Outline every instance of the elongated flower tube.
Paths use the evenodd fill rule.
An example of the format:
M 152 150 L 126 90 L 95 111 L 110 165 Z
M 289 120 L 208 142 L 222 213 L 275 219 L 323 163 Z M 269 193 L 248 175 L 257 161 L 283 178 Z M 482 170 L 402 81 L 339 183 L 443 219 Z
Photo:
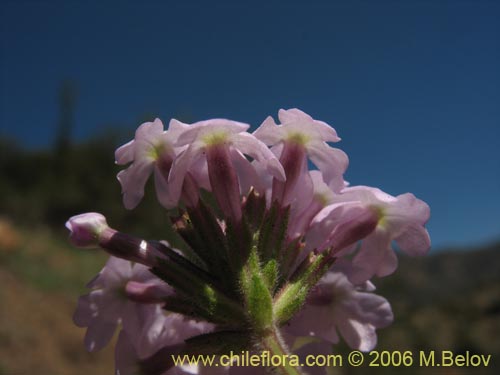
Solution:
M 296 186 L 307 155 L 323 174 L 324 181 L 337 191 L 344 187 L 343 175 L 348 165 L 347 155 L 341 150 L 328 146 L 327 142 L 336 142 L 341 141 L 335 130 L 326 123 L 314 119 L 306 113 L 294 108 L 287 110 L 281 109 L 278 114 L 281 124 L 277 126 L 272 117 L 268 117 L 254 133 L 255 136 L 269 146 L 279 146 L 280 161 L 284 166 L 287 178 L 285 183 L 275 181 L 273 187 L 273 200 L 276 199 L 286 205 L 291 202 L 293 193 Z
M 236 222 L 241 221 L 241 209 L 240 186 L 233 160 L 237 158 L 238 162 L 242 162 L 241 155 L 247 155 L 264 164 L 268 172 L 281 181 L 285 178 L 283 168 L 275 157 L 263 143 L 251 135 L 245 132 L 250 125 L 223 119 L 214 119 L 195 123 L 178 138 L 176 146 L 190 145 L 175 161 L 168 181 L 174 198 L 180 195 L 181 189 L 186 175 L 192 164 L 199 159 L 205 159 L 208 165 L 208 173 L 212 191 L 224 215 Z M 174 120 L 170 123 L 181 123 Z M 231 151 L 236 149 L 237 153 Z
M 127 260 L 137 262 L 153 267 L 156 263 L 156 258 L 162 255 L 156 248 L 146 241 L 118 231 L 109 227 L 104 216 L 98 213 L 86 213 L 71 217 L 67 222 L 66 226 L 70 231 L 70 239 L 75 246 L 84 248 L 93 247 L 100 247 L 107 251 L 111 255 Z

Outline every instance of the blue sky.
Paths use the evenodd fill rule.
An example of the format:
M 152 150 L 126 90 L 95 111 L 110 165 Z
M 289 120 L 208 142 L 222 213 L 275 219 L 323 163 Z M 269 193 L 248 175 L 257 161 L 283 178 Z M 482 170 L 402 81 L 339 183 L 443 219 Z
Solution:
M 410 191 L 431 205 L 432 216 L 428 226 L 435 246 L 483 244 L 500 237 L 500 3 L 492 1 L 302 1 L 275 1 L 243 3 L 229 2 L 181 2 L 3 1 L 0 5 L 0 90 L 0 131 L 28 147 L 46 147 L 53 143 L 58 114 L 57 91 L 63 79 L 70 78 L 78 84 L 78 99 L 73 136 L 75 140 L 85 139 L 111 123 L 128 128 L 131 138 L 140 118 L 146 113 L 158 116 L 166 122 L 172 117 L 189 115 L 193 120 L 225 117 L 258 125 L 268 115 L 276 115 L 279 108 L 297 107 L 334 126 L 343 140 L 337 145 L 349 154 L 350 164 L 346 177 L 351 183 L 376 186 L 394 195 Z

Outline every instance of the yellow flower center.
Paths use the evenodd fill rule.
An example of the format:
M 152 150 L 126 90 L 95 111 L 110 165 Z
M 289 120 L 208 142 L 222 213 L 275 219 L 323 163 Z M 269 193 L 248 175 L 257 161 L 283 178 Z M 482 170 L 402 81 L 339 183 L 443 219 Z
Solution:
M 304 145 L 309 142 L 310 138 L 310 137 L 303 133 L 297 132 L 293 132 L 289 134 L 288 133 L 287 141 L 295 143 L 301 145 L 305 146 Z
M 203 136 L 202 141 L 208 146 L 214 146 L 222 144 L 226 142 L 228 138 L 228 133 L 224 131 L 216 131 L 214 132 Z

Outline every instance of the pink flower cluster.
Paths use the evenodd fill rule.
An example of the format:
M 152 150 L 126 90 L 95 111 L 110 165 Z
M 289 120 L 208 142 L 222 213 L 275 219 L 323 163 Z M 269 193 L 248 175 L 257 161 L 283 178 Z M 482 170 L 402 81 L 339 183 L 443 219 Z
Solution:
M 315 348 L 327 353 L 340 337 L 353 349 L 369 352 L 377 343 L 376 329 L 385 327 L 393 321 L 392 309 L 386 299 L 375 294 L 370 278 L 388 276 L 397 269 L 397 257 L 393 248 L 394 243 L 407 255 L 425 255 L 430 247 L 430 238 L 424 226 L 431 214 L 428 205 L 409 193 L 394 197 L 376 188 L 365 186 L 349 186 L 343 177 L 348 165 L 348 157 L 343 151 L 329 145 L 341 141 L 333 127 L 297 109 L 279 110 L 279 124 L 270 116 L 251 134 L 248 124 L 222 119 L 215 119 L 188 124 L 172 119 L 166 131 L 160 119 L 142 124 L 136 131 L 135 138 L 115 151 L 116 163 L 128 166 L 118 174 L 125 207 L 131 210 L 141 202 L 147 180 L 153 173 L 157 200 L 166 209 L 178 208 L 191 214 L 200 207 L 201 190 L 210 192 L 217 205 L 219 231 L 225 236 L 229 227 L 244 235 L 245 230 L 262 231 L 265 224 L 251 225 L 253 214 L 251 202 L 262 202 L 267 220 L 279 221 L 286 216 L 283 239 L 272 258 L 278 260 L 282 282 L 273 296 L 279 296 L 279 289 L 292 279 L 307 262 L 320 255 L 335 260 L 319 277 L 298 312 L 280 328 L 291 348 L 299 337 L 314 337 Z M 122 327 L 116 348 L 117 374 L 165 374 L 238 372 L 237 368 L 227 369 L 179 368 L 170 363 L 169 354 L 181 352 L 186 338 L 219 330 L 217 321 L 205 321 L 169 311 L 178 291 L 147 270 L 170 259 L 162 253 L 160 244 L 134 238 L 110 229 L 101 214 L 89 213 L 71 218 L 67 223 L 73 243 L 78 246 L 100 246 L 113 255 L 102 271 L 88 286 L 92 291 L 80 299 L 74 319 L 78 326 L 87 327 L 85 342 L 88 351 L 99 350 L 109 342 L 117 327 Z M 200 268 L 209 275 L 215 269 L 202 259 Z M 230 259 L 240 256 L 229 249 L 227 269 L 234 268 Z M 182 252 L 173 248 L 173 257 Z

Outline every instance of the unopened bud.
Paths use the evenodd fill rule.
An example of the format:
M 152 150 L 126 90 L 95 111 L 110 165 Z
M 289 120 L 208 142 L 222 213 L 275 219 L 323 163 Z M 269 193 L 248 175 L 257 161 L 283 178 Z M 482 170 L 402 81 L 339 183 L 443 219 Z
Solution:
M 104 216 L 99 213 L 92 212 L 78 215 L 71 217 L 66 223 L 66 227 L 70 232 L 70 240 L 75 246 L 84 248 L 99 247 L 99 239 L 104 230 L 109 227 Z

